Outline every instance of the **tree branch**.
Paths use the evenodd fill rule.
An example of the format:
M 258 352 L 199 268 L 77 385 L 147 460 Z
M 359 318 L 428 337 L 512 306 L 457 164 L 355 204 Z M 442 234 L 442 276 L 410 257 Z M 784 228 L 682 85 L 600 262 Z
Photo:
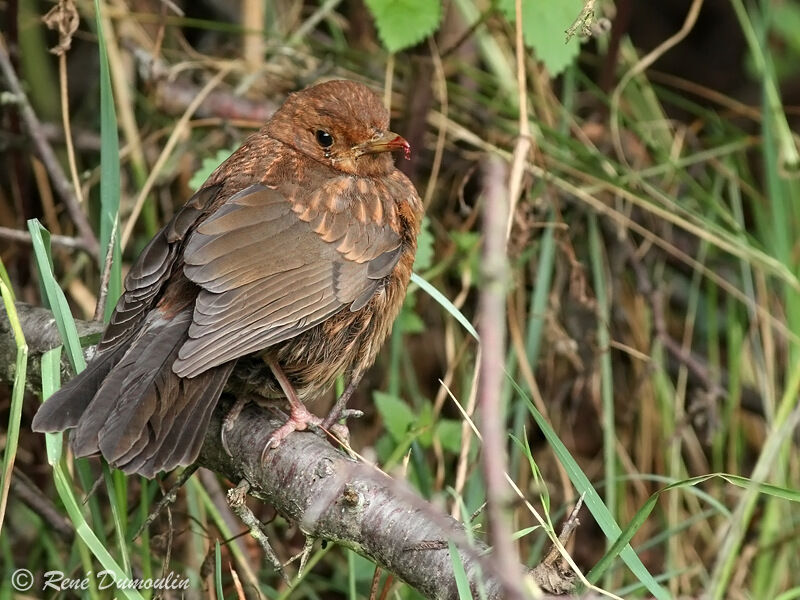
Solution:
M 270 451 L 262 465 L 261 451 L 270 435 L 285 420 L 251 404 L 245 409 L 225 437 L 233 457 L 225 453 L 220 440 L 220 429 L 228 399 L 224 398 L 212 419 L 198 463 L 234 481 L 246 480 L 250 485 L 250 495 L 271 504 L 284 517 L 299 524 L 304 533 L 313 538 L 329 540 L 352 549 L 369 558 L 430 598 L 450 600 L 458 597 L 448 542 L 456 546 L 471 586 L 473 597 L 477 597 L 477 585 L 482 582 L 489 598 L 498 599 L 503 597 L 485 545 L 468 543 L 461 524 L 418 496 L 401 481 L 394 480 L 373 466 L 352 460 L 319 436 L 306 432 L 292 433 L 277 449 Z M 41 353 L 61 343 L 50 311 L 18 303 L 17 307 L 32 361 L 37 362 Z M 7 358 L 9 352 L 14 352 L 14 343 L 7 316 L 0 317 L 0 381 L 13 381 L 14 361 Z M 538 568 L 533 577 L 546 589 L 552 589 L 552 572 L 543 576 Z M 98 332 L 99 324 L 78 321 L 80 335 Z

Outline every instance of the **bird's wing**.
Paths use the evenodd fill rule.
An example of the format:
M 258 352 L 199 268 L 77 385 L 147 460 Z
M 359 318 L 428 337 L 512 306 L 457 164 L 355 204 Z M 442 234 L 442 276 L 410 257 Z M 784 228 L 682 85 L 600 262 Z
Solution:
M 114 312 L 97 349 L 98 353 L 117 346 L 139 332 L 141 324 L 149 311 L 156 303 L 179 258 L 180 244 L 190 228 L 215 199 L 220 189 L 219 184 L 201 189 L 176 213 L 170 223 L 158 232 L 141 253 L 139 257 L 126 276 L 124 293 L 120 297 Z
M 180 377 L 193 377 L 213 367 L 293 337 L 324 321 L 342 309 L 358 310 L 368 302 L 383 279 L 392 271 L 401 254 L 401 241 L 384 214 L 377 218 L 348 209 L 360 198 L 354 193 L 345 201 L 331 200 L 324 206 L 313 198 L 297 198 L 298 189 L 283 192 L 258 184 L 249 187 L 231 197 L 189 236 L 184 251 L 184 274 L 202 288 L 196 300 L 189 338 L 181 348 L 172 370 Z

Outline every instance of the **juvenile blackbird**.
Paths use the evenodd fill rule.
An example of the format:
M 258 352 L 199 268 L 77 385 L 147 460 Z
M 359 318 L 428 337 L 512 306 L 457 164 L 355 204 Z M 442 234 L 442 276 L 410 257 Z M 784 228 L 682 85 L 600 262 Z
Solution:
M 153 477 L 157 472 L 192 463 L 197 458 L 213 410 L 226 382 L 235 390 L 269 399 L 285 397 L 291 405 L 291 418 L 269 441 L 274 448 L 291 431 L 322 423 L 302 405 L 326 391 L 339 374 L 349 373 L 350 383 L 337 405 L 340 409 L 381 347 L 400 309 L 411 274 L 423 204 L 411 182 L 394 166 L 391 151 L 410 152 L 408 142 L 388 129 L 389 116 L 378 97 L 363 85 L 348 81 L 329 81 L 292 94 L 261 130 L 247 139 L 211 176 L 146 247 L 127 275 L 123 292 L 90 365 L 43 404 L 33 420 L 34 431 L 53 432 L 73 428 L 72 445 L 76 456 L 99 454 L 122 471 Z

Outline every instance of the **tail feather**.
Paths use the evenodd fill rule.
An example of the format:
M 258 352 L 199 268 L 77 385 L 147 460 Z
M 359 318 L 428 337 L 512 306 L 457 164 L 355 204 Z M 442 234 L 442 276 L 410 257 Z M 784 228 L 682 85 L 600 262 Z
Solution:
M 172 372 L 172 364 L 187 336 L 192 317 L 191 309 L 168 318 L 156 309 L 148 314 L 138 333 L 119 346 L 106 350 L 97 357 L 86 371 L 75 378 L 44 404 L 33 420 L 36 431 L 59 431 L 73 427 L 72 444 L 76 456 L 87 456 L 101 453 L 108 462 L 128 473 L 139 473 L 147 477 L 193 462 L 199 453 L 214 408 L 235 363 L 224 364 L 190 379 L 180 378 Z
M 42 404 L 33 419 L 32 424 L 32 430 L 38 432 L 57 432 L 76 427 L 98 389 L 111 370 L 123 358 L 126 347 L 116 347 L 97 354 L 84 371 L 70 380 Z
M 166 410 L 172 402 L 179 402 L 178 398 L 160 398 L 155 382 L 160 378 L 173 376 L 170 369 L 180 346 L 186 338 L 188 327 L 191 322 L 191 312 L 180 313 L 167 322 L 156 310 L 146 320 L 146 332 L 133 344 L 116 369 L 127 372 L 120 389 L 104 383 L 94 400 L 103 404 L 105 395 L 113 398 L 113 407 L 99 428 L 92 428 L 88 433 L 97 439 L 98 446 L 104 457 L 112 464 L 125 455 L 144 434 L 150 420 L 157 420 L 159 409 Z M 83 424 L 78 429 L 78 437 L 82 434 Z
M 196 460 L 203 442 L 213 410 L 234 364 L 228 363 L 192 379 L 183 381 L 181 396 L 188 400 L 180 411 L 169 410 L 159 423 L 161 431 L 148 430 L 153 436 L 152 443 L 138 451 L 133 449 L 117 461 L 117 467 L 126 472 L 136 472 L 148 477 L 153 477 L 157 472 L 170 470 L 180 465 L 190 464 Z M 170 373 L 170 378 L 179 379 L 176 375 Z

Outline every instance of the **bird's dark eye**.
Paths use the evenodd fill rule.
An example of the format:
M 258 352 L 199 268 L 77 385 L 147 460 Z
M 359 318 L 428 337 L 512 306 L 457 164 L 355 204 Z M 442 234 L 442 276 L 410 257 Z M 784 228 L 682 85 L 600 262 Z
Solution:
M 321 147 L 326 148 L 330 147 L 334 142 L 333 138 L 327 131 L 321 130 L 317 130 L 315 133 L 316 140 Z

